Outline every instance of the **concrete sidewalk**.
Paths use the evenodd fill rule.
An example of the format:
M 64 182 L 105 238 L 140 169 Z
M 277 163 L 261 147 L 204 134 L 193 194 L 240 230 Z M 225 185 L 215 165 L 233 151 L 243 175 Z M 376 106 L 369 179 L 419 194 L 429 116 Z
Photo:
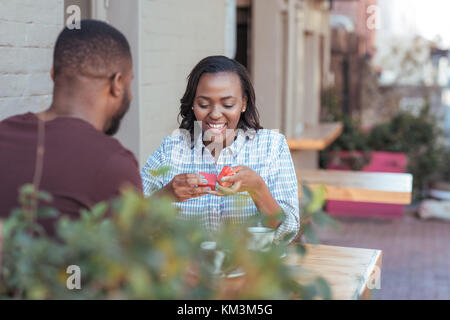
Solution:
M 411 213 L 406 213 L 403 218 L 395 220 L 363 219 L 359 218 L 338 218 L 341 225 L 340 231 L 325 229 L 317 231 L 322 244 L 352 247 L 379 249 L 383 251 L 382 275 L 381 280 L 381 289 L 373 291 L 373 299 L 450 299 L 450 222 L 434 220 L 421 220 Z

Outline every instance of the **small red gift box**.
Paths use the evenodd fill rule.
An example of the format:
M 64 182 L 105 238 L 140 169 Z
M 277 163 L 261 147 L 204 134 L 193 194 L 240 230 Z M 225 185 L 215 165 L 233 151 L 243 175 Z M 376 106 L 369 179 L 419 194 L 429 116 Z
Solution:
M 216 183 L 217 177 L 215 174 L 212 174 L 200 172 L 199 175 L 203 176 L 208 182 L 207 184 L 203 185 L 199 185 L 199 187 L 209 187 L 212 189 L 210 190 L 215 190 Z

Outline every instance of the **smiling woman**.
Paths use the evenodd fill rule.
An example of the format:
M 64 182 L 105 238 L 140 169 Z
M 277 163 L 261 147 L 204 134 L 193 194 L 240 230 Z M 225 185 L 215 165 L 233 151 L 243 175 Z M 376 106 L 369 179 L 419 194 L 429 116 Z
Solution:
M 200 61 L 189 75 L 186 91 L 181 101 L 180 111 L 181 123 L 178 131 L 164 139 L 161 145 L 148 159 L 141 171 L 145 195 L 170 195 L 174 200 L 174 204 L 180 208 L 180 217 L 188 219 L 197 219 L 210 231 L 216 231 L 224 222 L 243 223 L 252 217 L 259 216 L 265 219 L 269 227 L 276 229 L 275 241 L 289 235 L 288 239 L 293 239 L 299 230 L 299 211 L 297 179 L 285 137 L 279 133 L 261 128 L 255 102 L 255 94 L 246 69 L 239 63 L 223 56 L 211 56 Z M 150 173 L 163 166 L 170 167 L 170 172 L 161 176 L 155 176 Z M 224 166 L 229 166 L 231 175 L 219 175 Z M 221 176 L 215 188 L 211 188 L 211 178 Z

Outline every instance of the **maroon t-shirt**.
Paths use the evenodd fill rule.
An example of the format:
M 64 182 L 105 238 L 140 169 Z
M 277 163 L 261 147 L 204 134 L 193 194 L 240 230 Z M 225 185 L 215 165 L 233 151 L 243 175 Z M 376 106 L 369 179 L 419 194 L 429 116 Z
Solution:
M 49 192 L 53 197 L 53 201 L 48 205 L 57 209 L 60 213 L 73 217 L 78 217 L 80 209 L 84 208 L 88 209 L 98 202 L 111 199 L 118 195 L 122 186 L 127 183 L 142 192 L 142 185 L 137 162 L 133 154 L 122 146 L 119 141 L 99 131 L 86 121 L 70 117 L 58 117 L 45 123 L 45 147 L 42 176 L 40 190 Z M 32 112 L 8 118 L 0 122 L 0 219 L 7 217 L 13 208 L 18 207 L 18 190 L 23 184 L 32 182 L 35 168 L 38 133 L 38 118 Z M 51 232 L 54 221 L 43 222 L 45 228 Z

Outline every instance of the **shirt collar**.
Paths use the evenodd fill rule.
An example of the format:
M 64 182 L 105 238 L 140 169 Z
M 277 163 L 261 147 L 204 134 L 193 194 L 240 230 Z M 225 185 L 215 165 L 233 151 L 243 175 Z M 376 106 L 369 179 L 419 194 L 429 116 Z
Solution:
M 236 155 L 243 146 L 247 140 L 253 140 L 256 135 L 256 129 L 247 129 L 245 130 L 241 129 L 237 129 L 235 141 L 228 147 L 221 151 L 229 154 Z M 195 138 L 194 142 L 194 151 L 197 153 L 202 154 L 204 146 L 202 138 L 202 134 L 199 134 L 197 138 Z

